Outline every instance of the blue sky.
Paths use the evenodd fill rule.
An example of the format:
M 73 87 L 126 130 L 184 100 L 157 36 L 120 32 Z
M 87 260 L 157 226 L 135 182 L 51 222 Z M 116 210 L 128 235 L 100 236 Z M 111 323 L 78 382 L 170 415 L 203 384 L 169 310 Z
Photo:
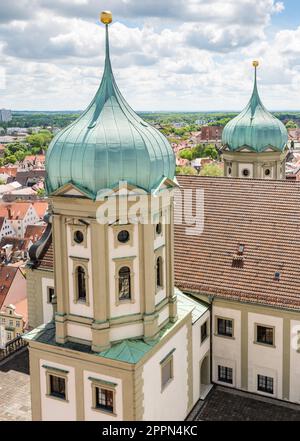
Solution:
M 110 28 L 111 56 L 116 79 L 123 94 L 134 109 L 139 110 L 207 111 L 218 110 L 239 110 L 245 106 L 251 93 L 253 78 L 252 59 L 260 60 L 258 75 L 260 93 L 264 103 L 271 110 L 300 110 L 300 2 L 295 0 L 108 0 L 11 0 L 1 4 L 0 9 L 0 106 L 16 109 L 49 110 L 62 110 L 83 109 L 89 104 L 99 85 L 103 68 L 104 44 L 104 30 L 98 19 L 101 8 L 113 11 L 114 21 Z

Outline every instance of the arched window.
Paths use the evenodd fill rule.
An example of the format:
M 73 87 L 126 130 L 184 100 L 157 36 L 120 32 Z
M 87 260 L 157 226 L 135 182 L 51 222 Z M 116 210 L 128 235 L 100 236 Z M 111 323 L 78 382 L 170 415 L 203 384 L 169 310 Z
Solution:
M 163 270 L 162 265 L 162 257 L 158 257 L 156 263 L 156 281 L 157 287 L 162 287 L 163 285 L 162 275 Z
M 84 268 L 82 266 L 78 266 L 76 270 L 77 291 L 77 293 L 79 302 L 80 301 L 86 301 L 86 276 Z
M 119 299 L 120 301 L 125 300 L 130 300 L 131 298 L 131 283 L 130 268 L 128 267 L 122 267 L 119 271 Z

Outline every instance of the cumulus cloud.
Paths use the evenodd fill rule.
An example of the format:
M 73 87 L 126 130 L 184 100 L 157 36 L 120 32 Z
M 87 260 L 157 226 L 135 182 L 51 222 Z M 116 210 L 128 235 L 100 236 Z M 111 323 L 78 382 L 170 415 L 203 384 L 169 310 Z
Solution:
M 114 22 L 110 27 L 111 56 L 116 78 L 123 93 L 133 107 L 137 109 L 193 110 L 239 109 L 245 105 L 251 92 L 253 76 L 250 60 L 258 57 L 263 62 L 259 74 L 261 91 L 269 107 L 288 107 L 288 97 L 293 93 L 293 98 L 299 97 L 300 71 L 300 55 L 299 46 L 300 30 L 282 30 L 270 39 L 266 32 L 273 15 L 283 11 L 284 3 L 273 0 L 165 0 L 106 0 L 104 9 L 111 9 L 114 14 Z M 104 27 L 98 22 L 99 0 L 12 0 L 1 5 L 0 24 L 0 54 L 3 68 L 6 72 L 6 89 L 2 93 L 2 105 L 13 108 L 84 109 L 96 91 L 100 81 L 104 58 Z M 283 101 L 280 94 L 285 93 Z

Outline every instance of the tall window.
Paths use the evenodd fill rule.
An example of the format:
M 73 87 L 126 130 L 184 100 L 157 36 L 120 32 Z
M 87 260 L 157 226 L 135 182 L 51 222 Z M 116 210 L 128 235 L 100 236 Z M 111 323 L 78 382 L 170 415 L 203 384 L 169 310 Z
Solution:
M 274 328 L 257 325 L 257 342 L 269 345 L 273 345 L 274 343 Z
M 105 411 L 113 413 L 114 405 L 114 395 L 113 391 L 105 389 L 100 387 L 96 387 L 95 390 L 96 395 L 95 406 L 96 408 L 105 410 Z
M 163 286 L 162 275 L 162 270 L 163 272 L 162 265 L 162 257 L 158 257 L 156 263 L 156 279 L 157 287 L 161 287 Z
M 60 398 L 65 400 L 66 398 L 66 389 L 65 378 L 59 377 L 55 375 L 50 375 L 50 395 L 55 397 Z
M 201 343 L 205 341 L 208 336 L 207 327 L 207 321 L 203 323 L 201 327 Z
M 230 320 L 218 318 L 217 323 L 217 327 L 218 335 L 230 337 L 234 336 L 233 335 L 233 324 L 232 320 Z
M 78 266 L 76 270 L 77 286 L 78 301 L 86 301 L 86 276 L 84 268 L 80 266 Z
M 258 384 L 257 388 L 259 392 L 260 391 L 267 393 L 273 394 L 273 378 L 271 377 L 264 376 L 260 375 L 259 374 L 257 378 Z
M 130 300 L 131 298 L 131 283 L 130 268 L 128 267 L 122 267 L 119 271 L 119 299 L 120 301 L 125 300 Z

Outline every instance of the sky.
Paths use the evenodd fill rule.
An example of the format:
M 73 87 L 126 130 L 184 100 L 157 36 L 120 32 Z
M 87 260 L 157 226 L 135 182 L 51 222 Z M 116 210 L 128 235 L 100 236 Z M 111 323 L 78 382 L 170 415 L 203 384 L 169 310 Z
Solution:
M 252 60 L 259 59 L 258 79 L 260 94 L 265 106 L 271 110 L 300 110 L 300 0 L 60 0 L 0 0 L 0 106 L 16 110 L 82 110 L 86 108 L 96 92 L 102 77 L 104 58 L 104 26 L 98 21 L 101 10 L 112 10 L 114 22 L 109 26 L 112 65 L 117 83 L 126 100 L 136 111 L 194 111 L 241 110 L 247 103 L 251 94 L 253 79 Z

